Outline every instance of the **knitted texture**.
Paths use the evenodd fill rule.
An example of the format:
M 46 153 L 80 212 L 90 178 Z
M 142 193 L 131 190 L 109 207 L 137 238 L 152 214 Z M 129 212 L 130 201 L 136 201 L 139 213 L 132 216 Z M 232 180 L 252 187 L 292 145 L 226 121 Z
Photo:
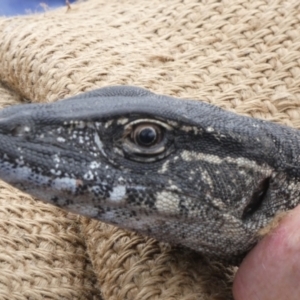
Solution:
M 104 86 L 129 84 L 147 88 L 155 92 L 173 96 L 203 100 L 236 112 L 300 128 L 300 5 L 298 0 L 202 0 L 156 0 L 146 1 L 124 0 L 90 0 L 57 10 L 30 16 L 0 19 L 0 107 L 27 102 L 49 102 Z M 1 182 L 0 189 L 0 299 L 129 299 L 153 299 L 216 300 L 231 299 L 231 284 L 234 270 L 215 262 L 208 261 L 197 254 L 175 248 L 99 222 L 74 215 L 37 201 Z

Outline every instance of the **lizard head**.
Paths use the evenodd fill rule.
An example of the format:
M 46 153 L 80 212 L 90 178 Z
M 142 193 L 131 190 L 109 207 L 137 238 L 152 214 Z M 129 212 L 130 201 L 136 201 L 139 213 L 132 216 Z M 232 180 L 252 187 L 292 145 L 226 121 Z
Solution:
M 190 100 L 183 100 L 157 95 L 143 89 L 131 87 L 109 87 L 87 93 L 51 104 L 35 104 L 16 106 L 0 111 L 0 178 L 22 190 L 57 206 L 165 241 L 187 247 L 221 259 L 234 260 L 248 251 L 257 240 L 257 232 L 269 222 L 276 212 L 287 208 L 293 195 L 288 191 L 289 181 L 283 167 L 285 157 L 276 134 L 285 131 L 291 136 L 295 134 L 292 129 L 234 114 L 204 103 Z

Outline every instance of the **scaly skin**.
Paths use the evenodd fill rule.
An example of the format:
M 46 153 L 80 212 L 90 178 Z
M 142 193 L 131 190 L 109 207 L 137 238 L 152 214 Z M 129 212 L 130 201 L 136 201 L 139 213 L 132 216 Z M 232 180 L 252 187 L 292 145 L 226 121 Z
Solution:
M 296 130 L 268 122 L 237 115 L 199 101 L 183 100 L 154 94 L 141 88 L 120 86 L 100 89 L 50 104 L 33 104 L 11 107 L 0 111 L 0 178 L 18 188 L 56 206 L 164 241 L 190 248 L 216 258 L 233 262 L 239 260 L 257 242 L 259 230 L 268 224 L 277 212 L 294 208 L 299 202 L 300 180 L 300 163 L 299 155 L 300 133 Z

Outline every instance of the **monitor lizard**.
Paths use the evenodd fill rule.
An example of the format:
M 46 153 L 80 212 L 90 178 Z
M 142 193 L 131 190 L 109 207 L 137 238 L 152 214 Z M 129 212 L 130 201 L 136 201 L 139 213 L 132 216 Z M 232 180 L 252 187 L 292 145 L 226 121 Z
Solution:
M 164 241 L 189 248 L 218 259 L 228 261 L 237 261 L 254 246 L 258 239 L 258 231 L 268 224 L 278 212 L 294 208 L 299 203 L 300 183 L 300 134 L 298 130 L 261 120 L 238 115 L 200 101 L 179 99 L 155 94 L 144 89 L 130 86 L 113 86 L 96 90 L 50 104 L 27 104 L 10 107 L 0 111 L 0 178 L 18 188 L 44 201 L 82 215 L 90 217 Z

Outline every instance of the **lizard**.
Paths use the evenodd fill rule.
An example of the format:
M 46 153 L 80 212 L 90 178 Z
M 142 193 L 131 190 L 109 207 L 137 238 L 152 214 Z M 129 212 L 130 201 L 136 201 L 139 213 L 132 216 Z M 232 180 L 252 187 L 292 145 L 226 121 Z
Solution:
M 298 130 L 270 122 L 236 114 L 204 102 L 159 95 L 142 88 L 130 86 L 109 86 L 52 103 L 40 104 L 25 104 L 9 107 L 0 111 L 0 178 L 19 189 L 46 202 L 73 212 L 176 245 L 191 249 L 210 257 L 229 262 L 239 261 L 259 241 L 258 232 L 268 224 L 277 213 L 294 208 L 300 201 L 300 134 Z

